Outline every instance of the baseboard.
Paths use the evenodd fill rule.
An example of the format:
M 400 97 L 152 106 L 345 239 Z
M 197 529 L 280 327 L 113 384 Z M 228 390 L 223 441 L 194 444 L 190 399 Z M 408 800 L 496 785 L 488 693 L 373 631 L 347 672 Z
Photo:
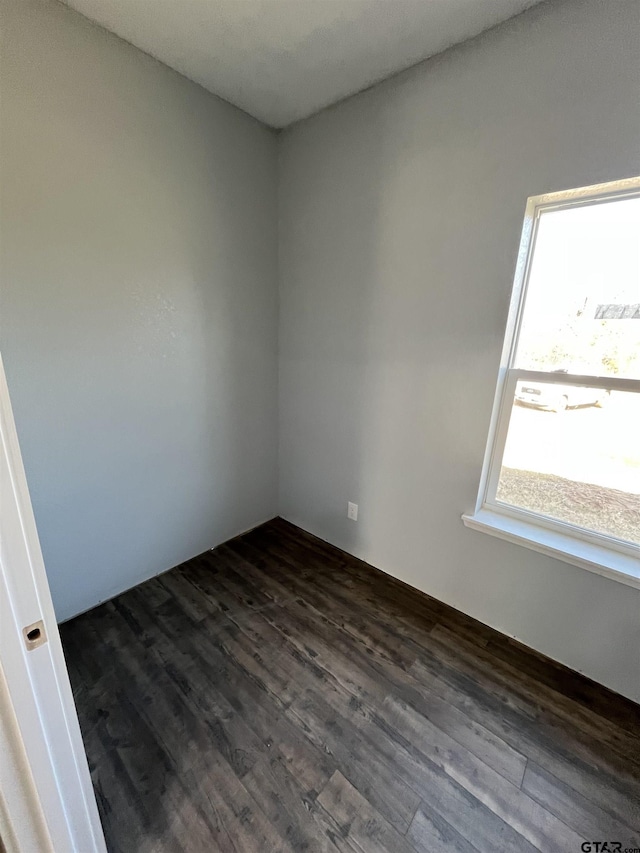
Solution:
M 122 588 L 118 588 L 114 591 L 93 604 L 59 620 L 56 624 L 61 625 L 84 614 L 130 590 L 154 578 L 159 577 L 168 572 L 182 565 L 190 560 L 207 553 L 215 548 L 232 541 L 267 523 L 278 516 L 271 516 L 271 517 L 255 524 L 239 532 L 233 536 L 225 539 L 213 545 L 205 551 L 186 558 L 179 563 L 170 567 L 141 576 L 134 582 Z
M 515 635 L 507 633 L 488 623 L 484 623 L 476 617 L 457 608 L 385 571 L 310 531 L 298 524 L 289 520 L 282 516 L 277 516 L 280 520 L 293 527 L 310 537 L 346 555 L 349 559 L 358 561 L 374 572 L 384 575 L 384 577 L 410 591 L 426 598 L 472 622 L 477 624 L 479 631 L 490 632 L 495 635 L 495 639 L 518 647 L 548 666 L 558 669 L 566 673 L 568 677 L 578 678 L 589 684 L 597 686 L 599 690 L 606 691 L 618 700 L 628 703 L 636 707 L 640 707 L 640 703 L 631 697 L 621 693 L 581 672 L 525 643 Z

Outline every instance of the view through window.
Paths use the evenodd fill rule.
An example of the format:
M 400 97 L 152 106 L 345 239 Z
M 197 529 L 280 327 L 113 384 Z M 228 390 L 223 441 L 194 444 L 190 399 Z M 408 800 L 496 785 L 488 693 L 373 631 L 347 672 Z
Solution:
M 577 203 L 539 208 L 529 252 L 528 274 L 507 372 L 496 449 L 486 497 L 494 507 L 529 513 L 600 536 L 611 537 L 629 546 L 640 545 L 640 198 L 637 194 L 617 197 L 582 199 Z

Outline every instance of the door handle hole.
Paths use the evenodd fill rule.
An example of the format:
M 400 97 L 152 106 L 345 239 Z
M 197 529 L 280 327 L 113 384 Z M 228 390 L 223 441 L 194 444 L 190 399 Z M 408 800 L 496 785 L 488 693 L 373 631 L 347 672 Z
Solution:
M 43 621 L 40 620 L 23 628 L 23 634 L 26 647 L 29 651 L 37 648 L 47 642 L 47 637 Z

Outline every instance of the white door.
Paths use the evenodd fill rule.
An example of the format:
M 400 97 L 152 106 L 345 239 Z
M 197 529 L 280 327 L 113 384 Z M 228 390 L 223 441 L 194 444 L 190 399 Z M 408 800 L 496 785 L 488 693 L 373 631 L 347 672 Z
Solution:
M 52 850 L 56 853 L 102 853 L 106 850 L 48 585 L 19 448 L 2 361 L 0 356 L 0 748 L 0 830 L 2 842 L 9 853 L 15 849 L 29 853 Z

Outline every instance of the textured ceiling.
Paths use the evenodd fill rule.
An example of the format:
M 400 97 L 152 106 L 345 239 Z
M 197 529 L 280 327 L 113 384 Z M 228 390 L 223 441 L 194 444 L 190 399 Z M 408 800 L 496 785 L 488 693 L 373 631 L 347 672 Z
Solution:
M 68 5 L 220 96 L 273 127 L 283 127 L 472 36 L 534 5 L 539 0 L 65 0 Z

